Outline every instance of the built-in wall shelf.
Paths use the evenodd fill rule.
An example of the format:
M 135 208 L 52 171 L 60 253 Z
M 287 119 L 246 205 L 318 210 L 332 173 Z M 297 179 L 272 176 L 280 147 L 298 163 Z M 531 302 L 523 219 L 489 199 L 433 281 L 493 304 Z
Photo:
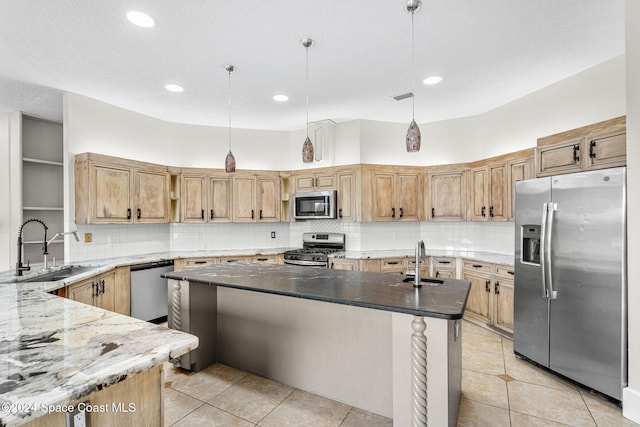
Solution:
M 43 164 L 46 165 L 56 166 L 63 167 L 63 162 L 45 160 L 32 158 L 23 158 L 23 161 L 29 163 Z
M 42 207 L 28 206 L 24 206 L 22 211 L 63 211 L 63 207 Z

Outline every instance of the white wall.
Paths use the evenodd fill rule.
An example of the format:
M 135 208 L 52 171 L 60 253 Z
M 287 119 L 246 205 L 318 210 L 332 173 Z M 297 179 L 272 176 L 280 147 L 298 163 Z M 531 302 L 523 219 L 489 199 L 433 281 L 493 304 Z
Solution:
M 11 190 L 10 181 L 10 166 L 9 121 L 9 114 L 4 113 L 0 113 L 0 194 L 3 200 L 8 200 Z M 10 253 L 11 247 L 10 212 L 11 203 L 3 203 L 0 207 L 0 270 L 11 268 Z
M 624 391 L 623 400 L 623 415 L 640 424 L 640 263 L 636 262 L 640 259 L 640 225 L 637 220 L 640 213 L 640 193 L 634 185 L 640 182 L 640 81 L 638 77 L 640 73 L 640 3 L 636 0 L 626 0 L 626 80 L 627 126 L 627 151 L 628 169 L 627 181 L 629 185 L 627 190 L 628 240 L 628 320 L 629 328 L 628 333 L 629 387 Z

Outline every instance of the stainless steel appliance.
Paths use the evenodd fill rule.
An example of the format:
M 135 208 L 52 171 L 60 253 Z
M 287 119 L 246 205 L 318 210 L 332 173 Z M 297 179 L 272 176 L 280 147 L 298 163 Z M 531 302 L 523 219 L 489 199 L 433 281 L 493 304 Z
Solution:
M 165 261 L 153 262 L 133 265 L 131 266 L 130 281 L 131 295 L 130 299 L 131 317 L 156 323 L 163 322 L 167 319 L 167 293 L 166 280 L 161 277 L 162 273 L 173 271 L 174 260 L 167 260 Z
M 328 266 L 328 254 L 334 253 L 340 251 L 344 251 L 345 247 L 345 234 L 341 233 L 303 233 L 303 248 L 284 252 L 284 263 L 295 265 L 326 267 Z
M 627 382 L 626 241 L 626 168 L 622 167 L 521 181 L 516 184 L 515 257 L 514 349 L 515 353 L 585 386 L 619 401 Z
M 294 195 L 294 201 L 293 206 L 295 219 L 336 219 L 336 205 L 337 191 L 323 191 L 318 192 L 298 193 Z

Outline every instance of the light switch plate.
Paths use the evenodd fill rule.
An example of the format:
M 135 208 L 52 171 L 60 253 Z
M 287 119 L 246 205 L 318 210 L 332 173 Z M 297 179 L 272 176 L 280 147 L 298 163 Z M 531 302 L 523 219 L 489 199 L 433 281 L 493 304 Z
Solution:
M 85 243 L 89 243 L 92 242 L 92 233 L 84 233 L 84 241 Z

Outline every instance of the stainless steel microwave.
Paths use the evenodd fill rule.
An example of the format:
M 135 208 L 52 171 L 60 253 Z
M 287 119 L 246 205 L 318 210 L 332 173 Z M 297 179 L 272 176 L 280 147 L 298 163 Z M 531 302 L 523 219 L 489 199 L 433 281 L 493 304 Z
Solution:
M 336 203 L 337 191 L 322 191 L 318 192 L 298 193 L 294 195 L 293 214 L 295 219 L 336 219 Z

